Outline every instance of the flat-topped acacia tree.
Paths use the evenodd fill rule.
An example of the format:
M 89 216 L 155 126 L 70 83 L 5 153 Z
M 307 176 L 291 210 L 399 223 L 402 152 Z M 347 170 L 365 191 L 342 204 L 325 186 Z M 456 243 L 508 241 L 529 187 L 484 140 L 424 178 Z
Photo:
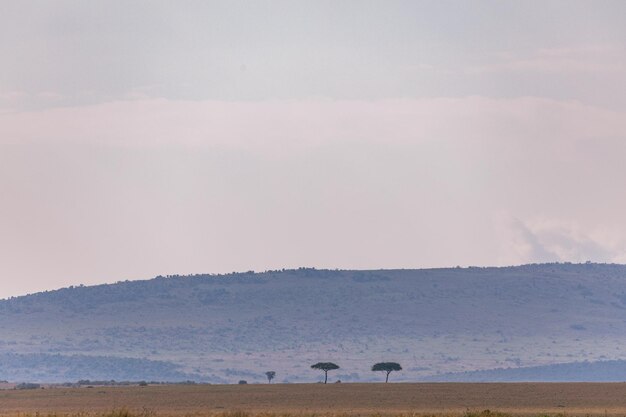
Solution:
M 274 371 L 266 371 L 265 374 L 268 380 L 268 383 L 271 383 L 271 380 L 275 378 L 276 372 Z
M 372 371 L 382 371 L 386 372 L 386 378 L 385 383 L 389 382 L 388 381 L 389 375 L 392 371 L 399 371 L 403 369 L 399 363 L 391 362 L 380 362 L 382 363 L 377 363 L 372 367 Z
M 316 369 L 324 371 L 325 375 L 324 385 L 325 384 L 327 383 L 327 377 L 328 371 L 335 370 L 340 368 L 339 366 L 331 362 L 319 362 L 311 366 L 312 369 Z

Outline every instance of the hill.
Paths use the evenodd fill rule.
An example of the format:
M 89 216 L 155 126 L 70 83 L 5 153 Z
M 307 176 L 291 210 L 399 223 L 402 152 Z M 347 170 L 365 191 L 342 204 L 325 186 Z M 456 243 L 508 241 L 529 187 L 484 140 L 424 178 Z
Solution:
M 214 275 L 173 276 L 89 287 L 78 286 L 0 301 L 0 373 L 0 379 L 54 382 L 78 379 L 104 379 L 201 380 L 213 382 L 264 381 L 263 371 L 276 370 L 278 382 L 318 381 L 320 374 L 308 368 L 311 363 L 332 360 L 342 367 L 330 376 L 345 381 L 368 381 L 382 378 L 368 369 L 377 361 L 400 361 L 405 371 L 392 375 L 392 380 L 417 380 L 445 374 L 498 368 L 544 366 L 558 363 L 626 359 L 622 346 L 626 337 L 626 266 L 593 264 L 546 264 L 501 268 L 465 268 L 406 270 L 343 271 L 306 269 Z
M 504 368 L 443 374 L 424 378 L 425 381 L 442 382 L 622 382 L 626 381 L 626 360 L 612 360 L 608 361 L 563 363 L 539 366 L 512 368 Z

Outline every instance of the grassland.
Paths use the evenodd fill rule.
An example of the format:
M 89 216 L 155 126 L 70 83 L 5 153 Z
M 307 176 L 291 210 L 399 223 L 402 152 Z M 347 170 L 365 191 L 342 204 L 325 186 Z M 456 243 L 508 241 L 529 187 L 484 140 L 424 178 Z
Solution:
M 134 416 L 209 416 L 242 417 L 256 415 L 283 417 L 289 415 L 307 416 L 344 415 L 462 416 L 471 411 L 493 410 L 490 416 L 518 415 L 523 416 L 558 415 L 578 416 L 582 415 L 609 416 L 626 415 L 626 383 L 552 383 L 471 384 L 453 383 L 425 384 L 324 384 L 220 385 L 69 388 L 54 388 L 24 391 L 0 390 L 0 414 L 5 415 L 79 415 L 105 416 L 115 410 L 125 410 Z

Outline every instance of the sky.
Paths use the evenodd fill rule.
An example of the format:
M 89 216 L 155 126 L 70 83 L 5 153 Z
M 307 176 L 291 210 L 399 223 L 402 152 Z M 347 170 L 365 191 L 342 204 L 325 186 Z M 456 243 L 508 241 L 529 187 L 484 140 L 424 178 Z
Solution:
M 159 275 L 278 269 L 300 267 L 369 269 L 504 265 L 540 262 L 626 262 L 626 163 L 626 2 L 620 1 L 185 1 L 0 1 L 0 298 L 66 286 L 148 278 Z

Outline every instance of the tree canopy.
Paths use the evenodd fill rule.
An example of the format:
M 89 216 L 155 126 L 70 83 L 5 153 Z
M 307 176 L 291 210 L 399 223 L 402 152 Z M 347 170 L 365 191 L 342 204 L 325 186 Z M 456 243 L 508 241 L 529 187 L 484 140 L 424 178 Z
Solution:
M 324 371 L 325 375 L 325 379 L 324 382 L 326 385 L 327 381 L 328 371 L 339 369 L 340 367 L 334 363 L 330 362 L 319 362 L 310 366 L 312 367 L 310 368 Z
M 267 376 L 268 382 L 272 383 L 271 382 L 271 380 L 275 378 L 276 372 L 274 371 L 267 371 L 266 373 L 265 371 L 266 378 Z
M 379 362 L 381 363 L 377 363 L 372 366 L 372 371 L 382 371 L 386 372 L 386 378 L 385 382 L 387 383 L 388 382 L 389 374 L 393 371 L 398 371 L 402 370 L 402 368 L 400 364 L 395 362 Z

